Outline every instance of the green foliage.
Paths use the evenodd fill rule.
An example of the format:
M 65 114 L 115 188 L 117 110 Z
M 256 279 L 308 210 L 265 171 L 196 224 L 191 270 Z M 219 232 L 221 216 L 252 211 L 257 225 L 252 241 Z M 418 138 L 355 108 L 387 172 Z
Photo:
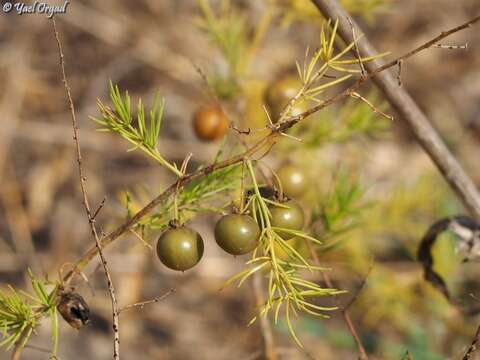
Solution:
M 18 341 L 24 332 L 26 332 L 26 336 L 22 343 L 26 343 L 31 333 L 37 324 L 37 319 L 36 314 L 33 309 L 19 293 L 12 287 L 8 286 L 10 293 L 0 292 L 0 324 L 2 331 L 2 341 L 0 345 L 5 346 L 9 349 Z
M 359 183 L 358 179 L 347 172 L 341 171 L 337 176 L 334 186 L 326 201 L 322 206 L 322 216 L 327 230 L 339 229 L 339 223 L 347 217 L 358 216 L 361 209 L 358 205 L 359 200 L 363 194 L 363 192 Z
M 247 207 L 250 208 L 254 218 L 259 225 L 261 230 L 258 248 L 253 252 L 251 260 L 247 262 L 248 267 L 228 280 L 225 286 L 237 281 L 239 287 L 256 272 L 267 273 L 268 299 L 260 309 L 258 315 L 253 318 L 250 323 L 256 321 L 259 316 L 266 316 L 272 311 L 274 315 L 275 323 L 277 323 L 283 307 L 284 319 L 292 337 L 298 345 L 302 346 L 292 322 L 292 317 L 300 312 L 323 318 L 328 318 L 326 312 L 336 310 L 336 307 L 327 307 L 318 305 L 313 300 L 319 297 L 331 296 L 345 292 L 337 289 L 324 288 L 316 283 L 306 279 L 301 273 L 304 269 L 312 272 L 327 270 L 321 267 L 310 264 L 308 260 L 287 241 L 283 238 L 287 233 L 289 238 L 297 237 L 309 242 L 320 244 L 318 240 L 301 231 L 275 227 L 271 225 L 271 215 L 268 205 L 283 206 L 282 204 L 263 197 L 260 192 L 253 167 L 252 162 L 247 159 L 246 164 L 253 188 L 254 194 L 249 198 Z M 280 249 L 287 254 L 287 260 L 281 259 L 277 253 Z
M 193 181 L 183 188 L 177 195 L 177 200 L 178 220 L 183 223 L 198 213 L 207 212 L 211 212 L 222 213 L 224 208 L 230 204 L 230 199 L 231 193 L 237 191 L 240 185 L 241 171 L 241 165 L 234 165 L 229 167 L 214 171 L 205 176 Z M 144 230 L 157 230 L 165 228 L 174 215 L 174 199 L 169 199 L 165 205 L 158 211 L 151 214 L 140 221 L 137 226 Z M 139 200 L 134 199 L 131 194 L 126 193 L 126 206 L 128 216 L 133 216 L 133 213 L 140 207 Z M 218 162 L 222 158 L 223 145 L 215 156 L 214 163 Z M 204 166 L 200 166 L 197 170 L 201 170 Z
M 339 237 L 356 228 L 361 224 L 367 205 L 362 201 L 364 196 L 365 191 L 361 185 L 358 176 L 342 169 L 335 175 L 331 188 L 324 198 L 319 198 L 317 205 L 312 214 L 312 223 L 322 227 L 317 232 L 320 240 L 328 243 L 319 250 L 323 252 L 334 248 L 339 245 L 336 240 L 344 239 Z
M 335 307 L 322 307 L 315 303 L 315 298 L 343 293 L 339 290 L 324 288 L 302 275 L 303 271 L 324 271 L 321 267 L 315 266 L 289 242 L 284 240 L 280 234 L 288 234 L 301 239 L 310 246 L 321 245 L 320 241 L 304 232 L 277 228 L 270 224 L 271 215 L 268 206 L 274 204 L 279 207 L 283 205 L 263 197 L 260 193 L 252 162 L 247 159 L 246 163 L 250 177 L 253 195 L 249 197 L 247 207 L 261 228 L 260 244 L 247 264 L 247 268 L 237 274 L 227 281 L 226 285 L 236 282 L 240 286 L 255 273 L 260 272 L 265 274 L 268 285 L 268 298 L 253 321 L 272 312 L 276 323 L 283 309 L 283 317 L 291 335 L 298 345 L 301 345 L 294 328 L 292 321 L 293 316 L 302 313 L 326 318 L 328 311 L 335 310 Z M 354 42 L 339 51 L 335 46 L 338 22 L 332 25 L 328 22 L 322 27 L 319 38 L 320 43 L 317 51 L 312 55 L 307 51 L 302 65 L 297 63 L 298 73 L 302 86 L 280 114 L 278 122 L 287 121 L 289 110 L 298 102 L 321 103 L 323 94 L 328 88 L 335 87 L 360 73 L 359 64 L 386 55 L 382 54 L 373 57 L 357 59 L 347 55 L 354 46 Z M 361 209 L 357 205 L 363 191 L 356 181 L 342 173 L 331 192 L 322 204 L 321 216 L 326 225 L 326 231 L 321 235 L 337 236 L 353 227 Z M 369 134 L 379 131 L 384 124 L 373 117 L 371 108 L 367 104 L 351 102 L 343 115 L 345 118 L 342 126 L 332 125 L 327 134 L 303 127 L 303 131 L 294 132 L 301 137 L 305 137 L 306 149 L 321 146 L 324 142 L 319 138 L 337 140 L 341 137 L 345 140 L 358 133 Z M 228 59 L 225 43 L 234 42 L 238 38 L 226 36 L 228 32 L 218 23 L 206 1 L 200 1 L 208 28 L 213 37 Z M 180 209 L 184 194 L 178 193 L 178 203 Z M 279 257 L 279 250 L 286 255 L 288 262 Z M 165 226 L 168 217 L 162 216 L 161 226 Z M 315 124 L 321 123 L 325 128 L 324 121 L 314 121 Z
M 427 227 L 436 219 L 448 216 L 448 214 L 461 212 L 461 207 L 457 200 L 452 197 L 446 184 L 433 170 L 429 169 L 412 178 L 409 174 L 404 174 L 405 179 L 397 179 L 397 185 L 390 190 L 385 198 L 373 208 L 369 220 L 365 225 L 365 231 L 383 236 L 395 237 L 403 239 L 402 247 L 410 254 L 410 258 L 414 259 L 418 243 Z M 389 252 L 394 242 L 390 241 L 382 244 L 376 244 L 375 250 L 379 253 Z
M 177 197 L 178 215 L 181 223 L 202 212 L 209 212 L 222 213 L 224 207 L 228 205 L 230 201 L 228 199 L 219 205 L 218 203 L 219 199 L 237 189 L 239 185 L 240 173 L 239 166 L 233 166 L 215 171 L 204 177 L 192 182 L 179 192 Z M 160 210 L 147 217 L 140 222 L 139 226 L 148 229 L 157 230 L 166 227 L 173 216 L 174 206 L 174 200 L 170 199 Z
M 113 106 L 113 110 L 98 99 L 98 107 L 102 117 L 100 118 L 91 117 L 91 119 L 103 127 L 99 131 L 115 132 L 135 146 L 129 151 L 140 149 L 155 160 L 178 176 L 183 175 L 176 165 L 169 162 L 163 158 L 157 147 L 163 116 L 165 105 L 164 100 L 160 100 L 158 94 L 156 96 L 149 114 L 147 121 L 143 104 L 140 98 L 137 107 L 137 111 L 135 124 L 131 111 L 131 101 L 127 91 L 123 97 L 118 86 L 114 85 L 110 81 L 110 96 Z
M 459 211 L 459 205 L 452 196 L 447 185 L 430 166 L 426 169 L 414 174 L 410 172 L 395 172 L 395 179 L 390 179 L 380 187 L 373 187 L 369 191 L 370 196 L 383 199 L 368 207 L 368 216 L 362 216 L 362 226 L 357 227 L 348 233 L 347 240 L 339 251 L 332 252 L 327 255 L 348 263 L 348 267 L 363 277 L 368 267 L 373 266 L 362 294 L 355 303 L 352 312 L 362 317 L 362 329 L 376 329 L 386 323 L 390 324 L 388 334 L 379 334 L 380 353 L 382 358 L 401 358 L 407 348 L 411 351 L 414 359 L 421 358 L 427 351 L 427 346 L 422 350 L 416 348 L 408 336 L 414 327 L 421 327 L 428 331 L 432 342 L 442 341 L 448 334 L 457 333 L 459 328 L 465 328 L 465 320 L 458 317 L 456 310 L 440 294 L 424 281 L 420 268 L 416 266 L 415 260 L 418 244 L 426 229 L 434 220 Z M 461 275 L 454 271 L 459 259 L 452 255 L 452 237 L 443 235 L 435 251 L 435 263 L 447 280 L 455 280 L 458 287 Z M 436 345 L 430 342 L 428 349 L 432 349 Z M 372 258 L 376 259 L 372 266 Z
M 56 356 L 58 345 L 58 320 L 56 307 L 57 293 L 57 286 L 52 290 L 47 290 L 47 284 L 39 280 L 29 271 L 30 280 L 34 293 L 32 294 L 22 291 L 18 292 L 12 287 L 8 285 L 8 292 L 0 291 L 0 330 L 2 334 L 0 345 L 6 347 L 7 350 L 16 345 L 23 348 L 43 317 L 50 317 L 52 322 L 52 355 Z
M 337 39 L 338 19 L 332 26 L 330 21 L 323 24 L 320 33 L 320 46 L 310 58 L 308 48 L 305 55 L 304 61 L 302 66 L 297 62 L 296 64 L 298 73 L 300 78 L 304 84 L 310 84 L 306 94 L 315 97 L 323 91 L 327 86 L 332 86 L 349 78 L 351 76 L 345 75 L 345 78 L 338 78 L 320 87 L 310 88 L 317 80 L 324 78 L 328 70 L 333 70 L 342 73 L 352 74 L 361 72 L 361 69 L 356 68 L 359 64 L 371 61 L 387 55 L 389 53 L 384 53 L 369 57 L 351 58 L 348 54 L 354 47 L 356 42 L 360 37 L 355 38 L 354 41 L 341 50 L 336 52 L 334 45 Z

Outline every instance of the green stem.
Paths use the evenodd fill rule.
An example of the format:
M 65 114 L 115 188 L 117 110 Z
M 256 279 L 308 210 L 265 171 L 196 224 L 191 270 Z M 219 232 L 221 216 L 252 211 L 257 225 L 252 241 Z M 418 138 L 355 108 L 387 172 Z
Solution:
M 247 167 L 249 171 L 252 182 L 254 186 L 254 191 L 258 198 L 259 204 L 264 215 L 266 228 L 270 228 L 271 227 L 270 220 L 268 214 L 268 209 L 264 201 L 263 202 L 263 197 L 261 196 L 254 172 L 252 164 L 250 159 L 246 160 Z

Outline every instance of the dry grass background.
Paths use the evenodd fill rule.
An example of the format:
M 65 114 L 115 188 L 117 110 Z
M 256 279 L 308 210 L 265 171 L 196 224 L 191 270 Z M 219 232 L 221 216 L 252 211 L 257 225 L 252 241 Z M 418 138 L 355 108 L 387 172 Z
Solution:
M 203 84 L 190 61 L 210 71 L 219 64 L 218 54 L 191 20 L 199 13 L 194 1 L 126 1 L 72 1 L 66 15 L 56 16 L 64 47 L 67 71 L 78 113 L 89 191 L 93 205 L 106 196 L 107 202 L 98 220 L 107 230 L 120 222 L 124 214 L 119 202 L 119 192 L 148 184 L 154 194 L 171 180 L 162 169 L 135 152 L 127 153 L 125 143 L 116 137 L 97 133 L 87 117 L 96 114 L 96 98 L 106 98 L 109 78 L 134 95 L 149 99 L 157 88 L 166 99 L 167 110 L 160 150 L 166 157 L 180 162 L 189 151 L 194 153 L 193 161 L 198 164 L 212 158 L 217 146 L 197 142 L 192 132 L 189 120 L 196 105 L 204 100 Z M 92 242 L 82 207 L 75 164 L 68 107 L 60 76 L 57 50 L 50 21 L 39 15 L 2 14 L 0 21 L 0 281 L 25 286 L 25 267 L 54 278 L 63 263 L 75 260 Z M 121 315 L 122 354 L 129 359 L 254 359 L 261 347 L 258 327 L 246 328 L 253 304 L 251 292 L 232 288 L 217 292 L 223 280 L 241 266 L 242 262 L 225 257 L 208 240 L 205 259 L 199 267 L 185 275 L 172 274 L 159 266 L 155 257 L 132 236 L 126 237 L 107 252 L 121 305 L 161 295 L 173 286 L 177 292 L 159 304 Z M 477 28 L 448 40 L 469 41 L 469 51 L 432 49 L 408 62 L 403 69 L 403 83 L 431 117 L 468 169 L 480 183 L 479 151 L 480 127 L 480 32 Z M 367 35 L 378 48 L 398 54 L 419 44 L 440 31 L 460 23 L 480 10 L 479 0 L 399 0 L 392 2 L 373 24 L 366 25 Z M 93 325 L 77 333 L 65 324 L 61 326 L 61 359 L 108 359 L 111 353 L 110 310 L 102 273 L 93 266 L 87 270 L 94 293 L 83 283 L 80 288 L 94 312 Z M 389 182 L 404 180 L 432 166 L 397 121 L 394 126 L 395 141 L 378 145 L 367 168 L 372 179 L 387 177 Z M 278 29 L 268 34 L 255 66 L 266 81 L 296 60 L 316 34 L 306 25 L 295 25 L 290 30 Z M 317 337 L 305 335 L 306 348 L 318 359 L 355 359 L 354 352 L 339 350 Z M 303 359 L 305 355 L 297 350 L 285 334 L 279 333 L 278 340 L 282 359 Z M 202 233 L 211 235 L 211 218 L 203 215 L 194 222 Z M 48 327 L 46 323 L 32 343 L 48 349 Z M 261 1 L 242 1 L 255 21 L 261 8 Z M 27 348 L 25 359 L 46 359 L 48 354 Z M 408 170 L 397 170 L 398 163 L 413 164 Z M 331 326 L 337 328 L 343 325 L 335 319 Z

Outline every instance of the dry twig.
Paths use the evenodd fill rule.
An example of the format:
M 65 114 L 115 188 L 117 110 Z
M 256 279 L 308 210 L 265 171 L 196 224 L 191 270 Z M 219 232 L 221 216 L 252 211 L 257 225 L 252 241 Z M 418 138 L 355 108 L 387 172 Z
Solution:
M 140 308 L 140 310 L 144 308 L 144 306 L 162 301 L 176 291 L 176 289 L 172 288 L 164 294 L 160 296 L 156 297 L 152 299 L 124 306 L 124 307 L 120 308 L 118 312 L 119 314 L 125 311 L 130 310 L 136 308 Z
M 107 262 L 102 250 L 101 241 L 95 225 L 95 216 L 91 210 L 86 187 L 86 178 L 83 171 L 81 149 L 78 137 L 78 127 L 75 113 L 75 109 L 66 75 L 65 68 L 64 55 L 56 26 L 55 19 L 52 18 L 53 29 L 58 48 L 62 77 L 71 113 L 73 132 L 73 137 L 75 145 L 81 191 L 83 196 L 83 203 L 91 230 L 92 236 L 94 237 L 97 250 L 101 260 L 107 281 L 108 288 L 111 300 L 113 316 L 114 345 L 113 356 L 114 360 L 120 360 L 119 345 L 119 331 L 118 308 L 116 297 L 111 275 L 108 268 Z

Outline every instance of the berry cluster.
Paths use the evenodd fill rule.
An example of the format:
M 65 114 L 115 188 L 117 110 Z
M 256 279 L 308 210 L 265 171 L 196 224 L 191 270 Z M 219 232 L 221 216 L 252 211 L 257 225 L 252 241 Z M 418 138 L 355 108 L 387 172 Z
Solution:
M 160 236 L 157 243 L 157 255 L 161 262 L 170 269 L 184 271 L 194 267 L 202 258 L 204 251 L 204 243 L 200 234 L 189 226 L 172 224 L 169 229 L 163 232 Z M 216 243 L 226 252 L 235 256 L 248 254 L 257 247 L 261 233 L 260 226 L 254 218 L 245 212 L 225 215 L 217 221 L 214 232 Z M 270 222 L 272 227 L 289 230 L 300 231 L 304 228 L 305 217 L 303 209 L 296 201 L 285 198 L 269 205 Z M 279 172 L 287 187 L 294 189 L 298 183 L 297 179 L 301 178 L 304 182 L 304 174 L 290 165 L 286 168 L 281 168 Z M 301 242 L 290 233 L 279 231 L 279 235 L 294 247 L 299 247 Z M 278 256 L 284 259 L 289 257 L 279 246 Z M 299 194 L 298 189 L 294 193 Z

